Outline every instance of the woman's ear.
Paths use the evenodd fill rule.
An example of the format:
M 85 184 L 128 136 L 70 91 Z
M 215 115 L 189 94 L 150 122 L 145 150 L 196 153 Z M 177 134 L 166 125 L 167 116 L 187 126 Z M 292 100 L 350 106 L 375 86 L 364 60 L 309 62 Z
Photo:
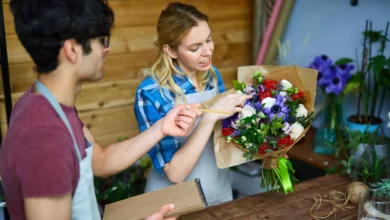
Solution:
M 176 51 L 168 45 L 166 44 L 162 46 L 164 47 L 163 48 L 164 52 L 168 54 L 168 56 L 169 56 L 173 59 L 177 59 L 178 57 L 178 55 Z

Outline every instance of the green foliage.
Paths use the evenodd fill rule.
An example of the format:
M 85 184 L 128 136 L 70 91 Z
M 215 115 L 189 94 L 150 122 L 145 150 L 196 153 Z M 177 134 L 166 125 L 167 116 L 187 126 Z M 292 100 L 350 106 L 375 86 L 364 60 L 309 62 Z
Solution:
M 337 155 L 341 158 L 341 162 L 337 164 L 333 167 L 326 170 L 328 173 L 332 173 L 337 172 L 339 169 L 342 175 L 348 175 L 351 179 L 355 180 L 359 180 L 367 183 L 379 181 L 385 174 L 385 161 L 384 157 L 379 157 L 376 150 L 375 145 L 383 145 L 383 148 L 386 148 L 390 142 L 388 138 L 379 135 L 377 131 L 372 132 L 368 132 L 352 131 L 347 128 L 343 128 L 343 140 L 344 142 L 340 145 L 343 147 L 336 149 L 338 150 Z M 361 156 L 357 162 L 355 156 L 355 155 L 350 153 L 357 151 L 359 146 L 363 146 L 364 150 Z
M 339 60 L 335 61 L 334 65 L 338 65 L 347 64 L 353 62 L 353 60 L 349 58 L 340 58 Z
M 271 123 L 269 126 L 270 126 L 271 134 L 276 136 L 280 135 L 281 130 L 284 126 L 283 118 L 279 117 L 276 117 L 276 116 L 272 118 Z
M 376 189 L 375 194 L 374 194 L 377 199 L 381 199 L 388 200 L 390 199 L 390 179 L 381 179 L 383 180 L 374 183 L 370 183 L 369 186 L 374 189 Z
M 244 92 L 242 91 L 246 88 L 246 84 L 244 82 L 240 82 L 236 80 L 233 80 L 233 88 L 237 91 L 239 91 Z
M 144 193 L 144 188 L 146 184 L 147 176 L 146 176 L 148 171 L 151 167 L 151 160 L 146 156 L 141 158 L 137 163 L 133 165 L 119 173 L 107 178 L 94 177 L 94 181 L 96 197 L 98 202 L 101 206 L 105 206 L 107 204 L 119 201 L 130 197 L 139 195 Z M 123 140 L 128 138 L 118 138 L 118 142 Z

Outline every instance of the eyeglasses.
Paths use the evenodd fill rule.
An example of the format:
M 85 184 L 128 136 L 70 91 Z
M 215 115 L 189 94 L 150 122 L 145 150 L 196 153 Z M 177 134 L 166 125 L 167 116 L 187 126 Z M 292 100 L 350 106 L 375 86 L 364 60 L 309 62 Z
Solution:
M 102 37 L 98 37 L 98 38 L 102 45 L 106 48 L 108 48 L 110 43 L 110 36 L 100 36 Z
M 102 37 L 97 37 L 97 38 L 100 42 L 105 48 L 108 48 L 110 43 L 110 36 L 100 36 Z M 61 47 L 64 46 L 65 40 L 64 40 L 60 42 Z

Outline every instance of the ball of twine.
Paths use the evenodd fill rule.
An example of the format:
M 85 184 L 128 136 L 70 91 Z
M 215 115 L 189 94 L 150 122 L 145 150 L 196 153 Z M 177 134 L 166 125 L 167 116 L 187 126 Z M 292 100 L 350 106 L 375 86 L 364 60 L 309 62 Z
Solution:
M 347 188 L 348 198 L 349 196 L 349 201 L 350 201 L 355 204 L 359 204 L 360 198 L 360 196 L 361 192 L 366 191 L 369 187 L 365 184 L 361 182 L 353 182 L 349 184 Z
M 266 169 L 274 169 L 278 168 L 278 158 L 276 157 L 272 157 L 270 158 L 266 158 L 263 163 L 263 168 Z

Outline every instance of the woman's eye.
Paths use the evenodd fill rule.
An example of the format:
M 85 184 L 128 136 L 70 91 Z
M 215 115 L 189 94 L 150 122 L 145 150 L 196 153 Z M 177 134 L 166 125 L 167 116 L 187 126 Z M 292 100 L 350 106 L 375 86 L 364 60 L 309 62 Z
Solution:
M 197 48 L 190 48 L 190 51 L 195 52 L 199 49 L 199 46 L 195 47 Z

